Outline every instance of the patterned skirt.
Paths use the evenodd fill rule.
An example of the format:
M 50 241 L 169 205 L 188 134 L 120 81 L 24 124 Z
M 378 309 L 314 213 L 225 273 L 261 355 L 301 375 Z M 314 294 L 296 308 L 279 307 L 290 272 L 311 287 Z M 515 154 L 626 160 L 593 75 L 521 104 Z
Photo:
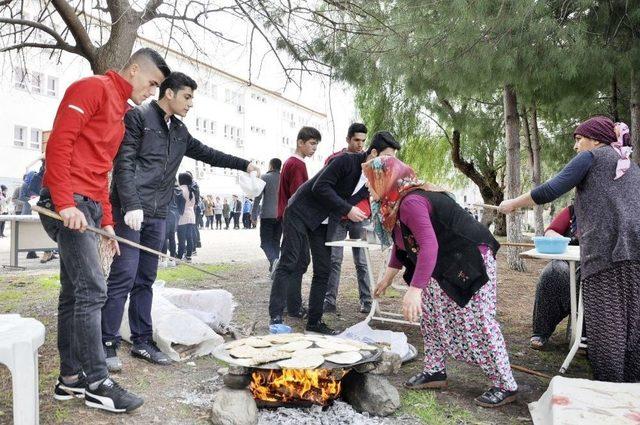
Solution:
M 640 261 L 621 261 L 610 268 L 594 274 L 582 280 L 585 319 L 589 360 L 595 380 L 615 382 L 640 382 Z
M 491 252 L 487 250 L 483 255 L 485 265 L 489 280 L 471 299 L 465 307 L 458 306 L 440 287 L 436 280 L 432 278 L 422 293 L 422 312 L 421 329 L 424 340 L 425 355 L 424 362 L 424 372 L 431 373 L 445 370 L 447 356 L 478 366 L 482 369 L 494 386 L 504 390 L 512 391 L 517 389 L 517 385 L 513 377 L 504 339 L 496 318 L 496 286 L 497 281 L 496 262 Z

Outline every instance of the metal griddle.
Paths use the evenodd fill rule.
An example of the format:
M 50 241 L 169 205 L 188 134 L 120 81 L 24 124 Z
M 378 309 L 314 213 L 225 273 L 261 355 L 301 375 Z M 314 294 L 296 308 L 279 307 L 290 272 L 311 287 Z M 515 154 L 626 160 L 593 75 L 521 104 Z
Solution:
M 315 369 L 350 369 L 361 364 L 363 364 L 375 361 L 382 355 L 382 348 L 375 348 L 377 349 L 366 356 L 363 354 L 364 350 L 358 351 L 363 355 L 363 359 L 357 362 L 350 364 L 338 364 L 327 361 Z M 213 354 L 218 359 L 230 365 L 246 367 L 241 364 L 237 363 L 237 359 L 229 355 L 226 350 L 227 343 L 217 347 Z M 249 367 L 253 369 L 274 369 L 278 370 L 283 369 L 276 362 L 272 362 Z M 308 348 L 316 348 L 315 344 Z

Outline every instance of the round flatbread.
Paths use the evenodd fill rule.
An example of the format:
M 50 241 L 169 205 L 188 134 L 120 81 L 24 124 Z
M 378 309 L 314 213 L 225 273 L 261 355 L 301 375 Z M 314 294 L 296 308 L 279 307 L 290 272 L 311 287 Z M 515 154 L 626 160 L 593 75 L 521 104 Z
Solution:
M 325 359 L 330 362 L 343 365 L 353 364 L 363 359 L 362 355 L 358 352 L 341 352 L 343 353 L 338 353 L 327 356 Z
M 244 339 L 246 345 L 251 346 L 255 348 L 265 348 L 270 347 L 274 344 L 268 340 L 264 338 L 258 337 L 252 337 Z
M 285 334 L 277 334 L 266 336 L 264 338 L 275 344 L 282 344 L 299 340 L 304 339 L 305 335 L 300 333 L 289 333 Z
M 278 350 L 293 352 L 300 350 L 305 349 L 313 345 L 313 341 L 299 340 L 276 346 Z
M 241 340 L 235 340 L 228 342 L 224 344 L 225 349 L 229 350 L 233 348 L 245 345 L 245 340 L 243 339 L 239 339 Z
M 325 356 L 333 353 L 335 352 L 331 349 L 325 348 L 305 348 L 307 349 L 303 349 L 295 351 L 292 354 L 293 357 L 309 356 L 314 355 L 320 355 Z
M 293 357 L 290 359 L 278 362 L 279 366 L 284 369 L 314 369 L 322 365 L 325 359 L 322 355 L 310 355 L 312 356 L 297 357 Z
M 319 340 L 315 342 L 318 347 L 323 348 L 331 349 L 335 352 L 340 352 L 359 351 L 359 348 L 353 345 L 348 345 L 350 344 L 343 343 L 336 339 L 327 340 L 323 341 Z
M 367 350 L 372 351 L 376 350 L 376 347 L 362 342 L 357 340 L 341 338 L 337 338 L 341 343 L 345 343 L 349 345 L 352 345 L 356 347 L 360 350 Z
M 226 351 L 233 357 L 238 358 L 251 358 L 261 353 L 263 350 L 252 347 L 245 345 L 241 345 L 243 346 L 238 346 Z

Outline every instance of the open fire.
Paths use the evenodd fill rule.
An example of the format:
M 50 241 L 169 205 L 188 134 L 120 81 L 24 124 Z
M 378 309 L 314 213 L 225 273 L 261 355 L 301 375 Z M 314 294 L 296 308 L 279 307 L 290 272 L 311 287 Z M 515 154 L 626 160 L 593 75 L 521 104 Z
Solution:
M 265 369 L 255 369 L 252 373 L 252 378 L 249 388 L 255 400 L 266 405 L 292 404 L 296 405 L 307 404 L 315 404 L 326 406 L 341 395 L 341 380 L 349 370 L 337 369 L 318 369 L 314 370 L 300 369 L 269 370 Z

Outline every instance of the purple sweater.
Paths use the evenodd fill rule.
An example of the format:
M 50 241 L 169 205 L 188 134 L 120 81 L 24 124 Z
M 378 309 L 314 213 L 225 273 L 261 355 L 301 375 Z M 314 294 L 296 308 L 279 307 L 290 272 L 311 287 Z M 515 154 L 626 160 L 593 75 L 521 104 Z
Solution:
M 436 264 L 438 252 L 438 242 L 431 221 L 432 207 L 429 201 L 425 197 L 415 194 L 410 194 L 402 201 L 399 213 L 400 221 L 407 226 L 415 238 L 417 244 L 420 248 L 417 258 L 417 262 L 410 286 L 422 289 L 426 287 L 431 277 Z M 399 223 L 397 223 L 393 231 L 393 236 L 394 244 L 392 250 L 391 258 L 388 266 L 397 269 L 402 269 L 402 265 L 396 257 L 396 249 L 404 250 L 404 243 Z

